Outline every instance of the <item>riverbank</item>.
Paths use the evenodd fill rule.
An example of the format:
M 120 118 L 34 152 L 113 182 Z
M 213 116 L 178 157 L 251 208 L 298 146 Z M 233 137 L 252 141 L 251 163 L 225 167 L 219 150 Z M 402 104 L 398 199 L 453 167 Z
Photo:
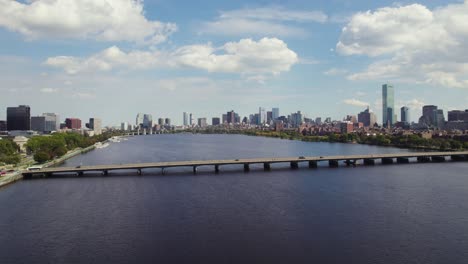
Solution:
M 49 167 L 53 167 L 61 164 L 67 160 L 71 158 L 81 154 L 86 153 L 94 149 L 95 149 L 95 145 L 93 145 L 86 148 L 77 148 L 69 152 L 63 156 L 55 159 L 42 165 L 43 168 Z M 25 169 L 26 171 L 28 166 L 22 166 L 17 170 L 2 177 L 0 177 L 0 188 L 17 181 L 23 179 L 23 175 L 22 174 Z
M 313 135 L 304 135 L 295 131 L 282 132 L 258 130 L 240 130 L 233 129 L 229 130 L 186 130 L 185 132 L 200 134 L 235 134 L 242 135 L 266 137 L 300 141 L 307 142 L 321 142 L 336 143 L 357 144 L 386 147 L 394 147 L 404 149 L 431 151 L 457 151 L 468 150 L 468 142 L 466 140 L 459 140 L 444 138 L 433 138 L 429 139 L 423 138 L 415 134 L 411 135 L 392 135 L 388 134 L 370 135 L 353 133 L 345 134 L 330 134 L 321 136 Z

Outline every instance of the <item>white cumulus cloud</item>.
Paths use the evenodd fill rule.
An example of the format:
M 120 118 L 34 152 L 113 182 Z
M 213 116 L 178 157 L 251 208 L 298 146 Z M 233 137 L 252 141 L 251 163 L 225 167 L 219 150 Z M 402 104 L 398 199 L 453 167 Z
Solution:
M 468 88 L 468 35 L 468 0 L 463 3 L 448 5 L 431 10 L 423 5 L 417 4 L 395 7 L 387 7 L 378 9 L 374 11 L 360 12 L 352 16 L 348 24 L 343 28 L 339 41 L 336 46 L 337 52 L 343 55 L 363 55 L 378 58 L 363 71 L 350 74 L 347 79 L 356 80 L 366 80 L 373 79 L 378 80 L 391 79 L 414 83 L 426 83 L 438 86 L 458 88 Z
M 48 58 L 45 62 L 45 64 L 52 67 L 61 68 L 69 74 L 76 74 L 82 72 L 107 71 L 120 67 L 132 69 L 147 69 L 162 63 L 160 60 L 160 53 L 158 52 L 141 51 L 137 50 L 126 53 L 115 46 L 113 46 L 102 51 L 87 58 L 81 58 L 69 56 L 60 56 Z
M 129 69 L 148 69 L 160 67 L 186 67 L 204 70 L 211 72 L 236 73 L 248 76 L 269 75 L 276 75 L 290 70 L 292 66 L 298 62 L 298 57 L 296 53 L 288 48 L 284 41 L 274 38 L 264 38 L 258 41 L 250 39 L 243 39 L 238 42 L 229 42 L 220 47 L 215 47 L 211 44 L 195 45 L 190 45 L 181 47 L 172 52 L 146 51 L 135 50 L 129 52 L 125 52 L 115 46 L 111 47 L 89 57 L 83 58 L 68 56 L 49 57 L 43 64 L 53 67 L 62 69 L 69 74 L 75 74 L 83 72 L 110 71 L 118 68 Z
M 21 33 L 29 39 L 44 38 L 51 38 L 94 39 L 102 41 L 125 41 L 143 44 L 155 44 L 165 41 L 167 37 L 177 30 L 177 26 L 172 23 L 148 20 L 144 15 L 143 0 L 114 0 L 110 1 L 102 0 L 37 0 L 27 3 L 11 0 L 0 0 L 0 26 L 5 27 L 9 30 Z
M 369 103 L 367 102 L 361 101 L 353 98 L 351 99 L 347 99 L 343 100 L 343 104 L 344 102 L 345 104 L 354 106 L 363 107 L 369 106 Z
M 255 74 L 278 74 L 281 72 L 289 71 L 292 66 L 299 61 L 296 53 L 288 48 L 286 43 L 279 39 L 275 38 L 264 38 L 258 41 L 250 39 L 243 39 L 238 42 L 229 42 L 219 48 L 215 48 L 211 44 L 186 46 L 177 50 L 174 55 L 178 64 L 206 70 L 210 72 L 218 72 L 239 73 L 248 75 Z

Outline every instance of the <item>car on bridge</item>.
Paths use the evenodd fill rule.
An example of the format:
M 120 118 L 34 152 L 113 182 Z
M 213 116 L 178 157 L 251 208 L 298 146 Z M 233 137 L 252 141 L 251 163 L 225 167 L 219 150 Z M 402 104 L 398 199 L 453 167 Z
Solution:
M 42 166 L 38 165 L 36 166 L 32 166 L 27 168 L 28 171 L 32 171 L 41 170 L 42 168 Z

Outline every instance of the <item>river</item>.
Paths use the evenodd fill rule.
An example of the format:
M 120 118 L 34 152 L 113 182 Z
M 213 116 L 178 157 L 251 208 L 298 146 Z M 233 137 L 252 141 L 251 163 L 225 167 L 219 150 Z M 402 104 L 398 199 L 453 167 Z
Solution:
M 164 176 L 159 169 L 144 170 L 141 177 L 134 171 L 112 172 L 107 176 L 92 174 L 81 177 L 65 176 L 24 180 L 0 189 L 0 263 L 312 263 L 468 263 L 468 162 L 447 162 L 442 163 L 367 166 L 328 168 L 325 163 L 317 169 L 308 169 L 305 163 L 297 170 L 290 170 L 287 164 L 274 164 L 270 172 L 264 172 L 262 166 L 252 166 L 250 172 L 244 174 L 242 166 L 223 166 L 219 174 L 215 174 L 213 167 L 201 167 L 197 175 L 193 175 L 190 168 L 183 169 L 171 168 Z M 136 137 L 69 159 L 63 166 L 190 160 L 384 153 L 403 152 L 408 150 L 354 144 L 316 143 L 236 135 L 201 135 L 182 134 L 142 136 Z

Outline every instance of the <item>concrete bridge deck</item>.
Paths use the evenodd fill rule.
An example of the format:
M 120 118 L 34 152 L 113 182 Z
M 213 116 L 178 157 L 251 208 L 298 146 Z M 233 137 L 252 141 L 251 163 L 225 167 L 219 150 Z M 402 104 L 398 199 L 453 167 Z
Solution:
M 155 168 L 161 168 L 164 174 L 164 169 L 175 167 L 193 167 L 193 172 L 196 173 L 197 167 L 204 166 L 214 166 L 216 172 L 219 172 L 219 166 L 226 165 L 243 165 L 245 171 L 249 171 L 249 165 L 254 164 L 263 164 L 265 170 L 270 170 L 270 164 L 279 163 L 290 163 L 292 169 L 298 168 L 298 164 L 302 162 L 308 162 L 310 168 L 316 168 L 319 162 L 328 162 L 330 167 L 335 167 L 339 166 L 339 161 L 343 161 L 347 165 L 355 165 L 357 160 L 363 160 L 363 165 L 374 165 L 376 160 L 381 160 L 383 164 L 393 163 L 395 158 L 397 163 L 409 163 L 409 158 L 416 158 L 418 162 L 438 162 L 445 161 L 447 157 L 454 161 L 468 161 L 468 150 L 461 152 L 416 152 L 402 153 L 380 154 L 358 155 L 325 156 L 303 157 L 267 158 L 239 159 L 223 160 L 180 161 L 164 162 L 109 165 L 82 166 L 76 167 L 63 167 L 47 168 L 31 171 L 24 171 L 22 175 L 26 177 L 38 174 L 48 175 L 64 173 L 74 173 L 81 175 L 85 172 L 102 172 L 105 176 L 109 171 L 122 170 L 130 170 L 135 169 L 140 175 L 142 169 Z

